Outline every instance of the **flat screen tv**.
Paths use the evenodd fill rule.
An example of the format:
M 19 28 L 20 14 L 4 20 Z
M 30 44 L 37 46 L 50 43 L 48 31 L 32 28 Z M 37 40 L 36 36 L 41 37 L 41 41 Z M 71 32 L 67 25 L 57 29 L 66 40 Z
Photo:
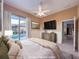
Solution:
M 48 29 L 53 30 L 51 29 L 56 29 L 56 20 L 51 21 L 45 22 L 44 23 L 44 29 Z

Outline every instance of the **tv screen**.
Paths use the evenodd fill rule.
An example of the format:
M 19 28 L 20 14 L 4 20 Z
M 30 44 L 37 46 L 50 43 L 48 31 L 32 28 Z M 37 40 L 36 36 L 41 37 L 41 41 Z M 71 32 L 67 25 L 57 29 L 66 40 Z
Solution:
M 56 29 L 56 20 L 54 20 L 52 21 L 44 22 L 44 29 Z

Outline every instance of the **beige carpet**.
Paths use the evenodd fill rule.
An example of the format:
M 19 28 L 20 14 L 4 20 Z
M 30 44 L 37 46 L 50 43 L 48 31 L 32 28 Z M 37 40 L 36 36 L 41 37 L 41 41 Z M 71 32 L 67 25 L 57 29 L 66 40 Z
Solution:
M 72 58 L 70 59 L 79 59 L 79 52 L 75 52 L 73 46 L 73 45 L 66 43 L 68 44 L 64 43 L 62 44 L 57 44 L 61 50 L 61 51 L 65 52 L 70 55 L 72 55 Z

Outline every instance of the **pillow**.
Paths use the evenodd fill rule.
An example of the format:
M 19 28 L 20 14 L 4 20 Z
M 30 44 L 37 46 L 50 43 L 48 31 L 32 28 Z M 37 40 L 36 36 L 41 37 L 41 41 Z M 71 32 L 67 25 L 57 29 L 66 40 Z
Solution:
M 12 44 L 8 53 L 9 59 L 16 59 L 17 56 L 20 50 L 20 48 L 17 44 L 13 44 L 13 46 Z
M 8 54 L 7 41 L 9 40 L 4 40 L 4 38 L 2 37 L 0 37 L 0 59 L 10 59 L 8 58 Z
M 9 45 L 9 49 L 12 45 L 15 45 L 15 42 L 13 40 L 9 40 L 7 43 Z
M 23 48 L 21 43 L 18 39 L 17 41 L 14 42 L 20 46 L 20 50 L 21 49 Z
M 5 44 L 9 51 L 9 45 L 6 43 L 10 40 L 6 37 L 5 36 L 1 36 L 0 39 L 0 43 L 3 42 Z

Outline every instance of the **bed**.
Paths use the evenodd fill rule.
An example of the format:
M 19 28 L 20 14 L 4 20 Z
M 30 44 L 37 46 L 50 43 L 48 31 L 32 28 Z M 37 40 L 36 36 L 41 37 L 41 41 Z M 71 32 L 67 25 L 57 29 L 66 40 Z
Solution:
M 26 40 L 22 40 L 20 41 L 21 44 L 18 45 L 16 44 L 13 44 L 10 48 L 9 52 L 8 51 L 9 59 L 61 59 L 61 53 L 60 50 L 57 45 L 54 43 L 53 42 L 50 42 L 42 39 L 39 39 L 39 38 L 30 38 Z M 19 47 L 19 45 L 22 45 Z M 22 46 L 22 47 L 21 47 Z M 20 47 L 21 47 L 21 48 Z

